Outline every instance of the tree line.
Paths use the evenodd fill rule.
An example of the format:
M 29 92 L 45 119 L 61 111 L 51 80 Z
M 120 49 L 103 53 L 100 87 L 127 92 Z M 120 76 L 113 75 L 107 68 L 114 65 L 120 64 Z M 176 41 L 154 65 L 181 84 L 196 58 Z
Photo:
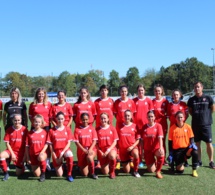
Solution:
M 85 74 L 71 73 L 67 71 L 63 71 L 59 76 L 39 76 L 33 77 L 22 74 L 18 72 L 10 72 L 4 76 L 6 77 L 1 78 L 0 87 L 0 96 L 8 96 L 11 88 L 17 86 L 21 91 L 23 97 L 30 97 L 34 96 L 36 88 L 43 86 L 49 91 L 57 91 L 62 89 L 66 90 L 68 97 L 77 96 L 80 88 L 84 86 L 88 88 L 91 94 L 91 96 L 95 96 L 99 95 L 99 87 L 103 84 L 107 84 L 109 87 L 109 95 L 114 96 L 119 96 L 118 87 L 122 85 L 127 85 L 129 89 L 129 93 L 133 95 L 137 92 L 136 88 L 139 83 L 144 84 L 148 95 L 153 95 L 153 89 L 155 85 L 159 83 L 163 85 L 165 90 L 165 94 L 171 94 L 171 91 L 177 88 L 181 90 L 184 94 L 193 90 L 193 83 L 196 81 L 200 81 L 204 84 L 204 88 L 211 89 L 213 86 L 213 67 L 205 64 L 194 57 L 192 57 L 180 62 L 180 63 L 173 64 L 166 68 L 162 66 L 158 72 L 154 68 L 148 69 L 143 73 L 140 73 L 137 67 L 130 67 L 124 77 L 119 77 L 119 73 L 113 69 L 109 74 L 109 78 L 105 78 L 102 70 L 90 70 Z

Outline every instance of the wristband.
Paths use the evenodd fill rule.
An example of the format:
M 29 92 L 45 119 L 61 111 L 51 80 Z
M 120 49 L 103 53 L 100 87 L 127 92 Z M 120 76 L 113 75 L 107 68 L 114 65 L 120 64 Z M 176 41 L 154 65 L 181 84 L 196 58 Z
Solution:
M 61 158 L 64 154 L 64 152 L 61 152 L 60 155 Z

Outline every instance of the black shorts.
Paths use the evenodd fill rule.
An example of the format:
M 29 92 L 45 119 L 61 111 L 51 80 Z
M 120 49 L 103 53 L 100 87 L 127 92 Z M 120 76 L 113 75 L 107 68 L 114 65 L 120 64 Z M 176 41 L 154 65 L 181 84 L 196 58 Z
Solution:
M 211 125 L 193 125 L 192 127 L 194 135 L 194 141 L 197 142 L 203 141 L 207 143 L 211 143 L 212 141 L 212 132 Z
M 186 154 L 189 148 L 188 147 L 186 148 L 182 148 L 175 150 L 173 150 L 173 159 L 176 165 L 177 166 L 184 163 L 186 160 L 187 159 L 191 157 L 187 157 Z

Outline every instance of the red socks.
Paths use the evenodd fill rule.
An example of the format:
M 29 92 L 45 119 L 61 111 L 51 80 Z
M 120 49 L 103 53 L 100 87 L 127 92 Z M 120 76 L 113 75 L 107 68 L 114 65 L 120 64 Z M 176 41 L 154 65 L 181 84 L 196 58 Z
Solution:
M 66 158 L 67 168 L 67 176 L 71 176 L 72 175 L 73 163 L 73 157 L 68 157 Z
M 2 168 L 3 172 L 7 172 L 7 165 L 6 160 L 0 160 L 0 167 Z
M 161 157 L 157 157 L 156 170 L 156 172 L 160 172 L 162 168 L 164 162 L 164 158 L 166 157 L 162 156 Z

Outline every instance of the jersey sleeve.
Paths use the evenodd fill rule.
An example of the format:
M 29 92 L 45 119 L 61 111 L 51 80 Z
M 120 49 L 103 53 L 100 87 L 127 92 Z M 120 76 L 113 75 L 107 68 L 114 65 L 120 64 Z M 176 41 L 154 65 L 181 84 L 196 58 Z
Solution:
M 132 104 L 132 112 L 135 113 L 136 113 L 136 105 L 133 100 L 131 100 Z
M 70 141 L 74 141 L 74 137 L 70 129 L 71 128 L 67 128 L 68 140 L 68 141 L 72 142 Z
M 4 110 L 3 109 L 3 104 L 1 100 L 0 101 L 0 111 Z
M 210 95 L 209 98 L 209 106 L 211 107 L 212 106 L 214 102 L 212 97 Z
M 4 138 L 4 142 L 9 142 L 10 140 L 10 135 L 8 131 L 6 129 L 6 132 Z
M 77 114 L 77 106 L 76 102 L 73 106 L 72 111 L 73 109 L 73 116 L 76 116 Z
M 157 136 L 159 137 L 163 137 L 163 130 L 161 125 L 159 124 L 157 124 L 158 131 L 157 132 Z
M 33 115 L 33 102 L 32 102 L 29 107 L 29 117 L 32 117 Z
M 170 128 L 169 133 L 168 140 L 173 141 L 173 130 L 175 126 L 176 125 L 172 125 Z
M 188 128 L 189 135 L 188 133 L 189 137 L 189 138 L 193 138 L 194 136 L 193 131 L 190 125 L 187 124 Z
M 152 100 L 149 98 L 148 97 L 149 110 L 154 110 L 154 108 Z
M 114 103 L 113 110 L 114 114 L 116 114 L 117 116 L 118 108 L 117 110 L 118 106 L 119 100 L 116 100 Z
M 79 128 L 75 128 L 74 135 L 74 142 L 79 142 L 78 129 Z
M 93 128 L 92 131 L 92 139 L 94 140 L 98 140 L 98 138 L 96 130 Z
M 96 108 L 95 109 L 95 105 L 92 101 L 91 104 L 91 108 L 92 114 L 93 116 L 97 115 Z
M 73 115 L 73 111 L 72 107 L 70 103 L 67 103 L 68 112 L 70 119 Z
M 114 140 L 119 140 L 119 138 L 116 130 L 115 127 L 112 126 L 112 128 L 113 136 Z
M 50 130 L 47 135 L 47 140 L 45 141 L 49 144 L 52 144 L 51 137 L 52 139 L 52 130 Z
M 29 133 L 26 138 L 26 146 L 29 147 Z
M 169 103 L 167 107 L 167 117 L 170 118 L 171 114 L 171 103 Z

